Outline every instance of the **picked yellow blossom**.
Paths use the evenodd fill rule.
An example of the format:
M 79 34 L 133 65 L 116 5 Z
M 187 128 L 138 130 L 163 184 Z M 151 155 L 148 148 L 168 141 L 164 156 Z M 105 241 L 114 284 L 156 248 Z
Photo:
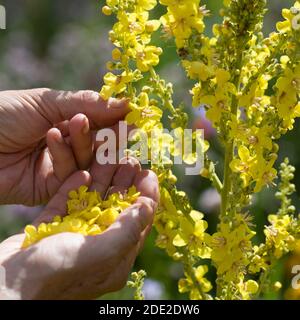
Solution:
M 100 234 L 106 230 L 109 226 L 115 222 L 121 212 L 132 205 L 137 199 L 139 195 L 134 186 L 129 189 L 127 193 L 123 195 L 119 193 L 112 194 L 105 200 L 103 200 L 97 191 L 88 192 L 88 187 L 82 186 L 76 191 L 71 191 L 69 194 L 69 199 L 67 202 L 67 216 L 56 216 L 50 224 L 43 223 L 36 227 L 32 225 L 28 225 L 25 229 L 25 234 L 26 236 L 23 244 L 23 248 L 26 248 L 43 239 L 52 235 L 65 232 L 79 233 L 85 236 L 91 236 Z

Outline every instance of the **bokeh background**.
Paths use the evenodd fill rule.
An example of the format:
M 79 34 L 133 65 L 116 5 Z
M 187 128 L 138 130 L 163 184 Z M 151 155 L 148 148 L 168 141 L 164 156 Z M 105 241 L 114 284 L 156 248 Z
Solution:
M 66 90 L 88 89 L 99 90 L 102 84 L 102 78 L 105 73 L 105 63 L 109 60 L 112 47 L 108 40 L 107 34 L 113 22 L 113 18 L 103 16 L 100 10 L 105 1 L 87 0 L 4 0 L 0 3 L 6 7 L 7 15 L 7 31 L 0 30 L 0 90 L 45 87 Z M 136 263 L 136 270 L 145 269 L 148 275 L 144 289 L 147 299 L 181 299 L 186 297 L 178 293 L 177 282 L 183 272 L 182 267 L 173 261 L 162 251 L 155 247 L 155 231 L 153 231 Z M 160 74 L 167 80 L 172 80 L 175 88 L 175 99 L 177 103 L 184 102 L 188 111 L 191 115 L 191 126 L 195 128 L 204 128 L 206 135 L 212 146 L 210 154 L 222 167 L 221 159 L 222 149 L 215 138 L 215 133 L 201 110 L 192 110 L 190 97 L 188 93 L 191 85 L 186 79 L 180 67 L 173 43 L 158 36 L 155 40 L 165 49 L 159 69 Z M 180 187 L 188 193 L 195 208 L 204 212 L 210 225 L 210 232 L 214 231 L 219 205 L 219 198 L 208 182 L 200 177 L 185 176 L 179 167 L 177 171 Z M 42 208 L 28 208 L 20 206 L 0 206 L 0 241 L 17 232 L 39 214 Z M 299 195 L 300 189 L 300 147 L 299 143 L 300 131 L 299 121 L 294 130 L 280 141 L 281 149 L 278 164 L 287 155 L 298 170 L 294 179 L 298 191 L 294 198 L 296 205 L 300 211 Z M 255 198 L 252 210 L 258 230 L 262 231 L 268 213 L 276 212 L 278 204 L 274 197 L 274 190 L 270 188 L 265 190 Z M 281 8 L 290 7 L 293 1 L 287 0 L 269 0 L 269 8 L 263 29 L 266 35 L 275 29 L 275 22 L 281 19 Z M 213 14 L 207 19 L 207 34 L 211 34 L 211 26 L 220 20 L 218 12 L 222 5 L 222 0 L 201 0 Z M 284 287 L 288 288 L 290 272 L 286 261 L 281 261 L 274 270 L 274 275 L 282 278 Z M 110 299 L 132 299 L 132 290 L 126 288 L 119 292 L 105 297 Z M 284 298 L 283 293 L 270 292 L 266 297 L 272 299 Z M 213 280 L 215 275 L 213 269 L 209 276 Z M 256 241 L 263 240 L 261 231 Z

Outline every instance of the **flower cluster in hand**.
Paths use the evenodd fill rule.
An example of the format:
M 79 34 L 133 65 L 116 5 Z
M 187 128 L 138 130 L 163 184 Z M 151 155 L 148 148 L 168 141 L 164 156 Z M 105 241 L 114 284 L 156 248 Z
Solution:
M 51 223 L 43 223 L 36 227 L 32 225 L 28 225 L 25 229 L 25 234 L 26 236 L 23 245 L 23 249 L 30 246 L 46 237 L 56 234 L 66 232 L 79 233 L 85 236 L 89 236 L 98 235 L 105 231 L 109 226 L 113 224 L 118 217 L 120 213 L 132 205 L 137 199 L 139 195 L 135 187 L 131 187 L 126 194 L 123 195 L 119 193 L 111 194 L 107 199 L 103 200 L 97 191 L 89 192 L 87 186 L 82 186 L 76 191 L 74 190 L 69 193 L 69 199 L 67 203 L 67 216 L 55 216 Z

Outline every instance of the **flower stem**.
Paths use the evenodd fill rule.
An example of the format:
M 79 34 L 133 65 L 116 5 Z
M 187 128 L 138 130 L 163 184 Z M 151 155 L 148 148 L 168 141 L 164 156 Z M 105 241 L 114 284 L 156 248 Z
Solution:
M 229 197 L 232 190 L 232 181 L 230 165 L 233 159 L 234 155 L 235 142 L 234 138 L 225 144 L 225 154 L 223 186 L 221 197 L 222 198 L 221 211 L 221 215 L 224 216 L 227 214 L 228 202 Z M 238 115 L 238 99 L 236 95 L 232 99 L 231 108 L 231 112 L 236 118 Z M 239 57 L 236 64 L 236 70 L 240 71 L 242 66 L 243 60 L 243 54 L 239 52 Z M 240 83 L 240 73 L 237 74 L 233 82 L 238 92 Z
M 164 104 L 165 108 L 169 110 L 171 114 L 175 114 L 176 112 L 176 111 L 172 103 L 172 102 L 166 95 L 166 88 L 160 83 L 160 79 L 156 72 L 155 72 L 154 68 L 150 68 L 150 74 L 153 79 L 156 83 L 156 86 L 161 99 L 162 99 Z
M 231 191 L 232 181 L 230 175 L 231 171 L 230 168 L 230 164 L 233 158 L 234 143 L 232 142 L 225 147 L 225 155 L 224 172 L 224 176 L 223 187 L 221 195 L 222 204 L 221 205 L 221 216 L 225 216 L 227 211 L 229 194 Z

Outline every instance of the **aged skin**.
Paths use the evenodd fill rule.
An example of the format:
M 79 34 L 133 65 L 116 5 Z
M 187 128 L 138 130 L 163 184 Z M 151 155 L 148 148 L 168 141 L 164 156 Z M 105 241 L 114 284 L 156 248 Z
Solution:
M 69 191 L 84 185 L 90 186 L 90 190 L 96 190 L 103 196 L 109 192 L 124 192 L 134 184 L 141 195 L 134 205 L 121 214 L 118 220 L 105 232 L 99 236 L 89 237 L 71 233 L 63 233 L 45 239 L 26 249 L 21 249 L 25 234 L 14 235 L 0 244 L 0 265 L 5 277 L 1 284 L 0 298 L 5 299 L 93 299 L 107 292 L 118 290 L 125 285 L 129 273 L 136 257 L 151 227 L 159 198 L 157 177 L 152 171 L 142 170 L 137 160 L 129 157 L 123 164 L 109 165 L 99 165 L 94 157 L 95 143 L 95 130 L 99 128 L 112 127 L 128 113 L 127 102 L 113 99 L 106 101 L 102 100 L 97 93 L 89 91 L 71 92 L 60 92 L 47 89 L 36 89 L 24 91 L 8 91 L 0 93 L 0 204 L 11 203 L 33 205 L 44 203 L 51 199 L 39 217 L 32 224 L 37 225 L 43 222 L 50 222 L 54 216 L 66 214 L 66 203 Z

